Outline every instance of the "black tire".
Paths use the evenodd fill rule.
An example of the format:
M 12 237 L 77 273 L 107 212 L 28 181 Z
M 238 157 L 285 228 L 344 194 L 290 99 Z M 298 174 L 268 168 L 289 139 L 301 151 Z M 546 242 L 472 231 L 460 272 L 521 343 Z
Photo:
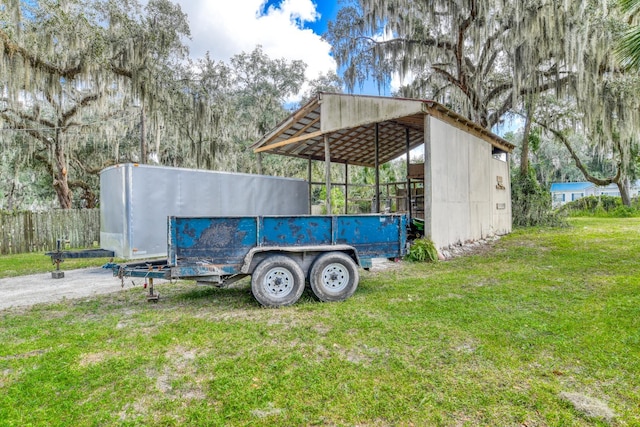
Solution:
M 310 273 L 309 279 L 311 288 L 315 296 L 320 300 L 325 302 L 342 301 L 350 297 L 356 291 L 359 281 L 359 274 L 356 264 L 351 257 L 341 252 L 329 252 L 320 256 L 314 263 Z
M 292 259 L 286 256 L 274 255 L 263 260 L 255 269 L 252 275 L 251 286 L 252 292 L 256 300 L 265 307 L 277 307 L 291 305 L 298 301 L 304 291 L 305 281 L 304 274 L 300 266 Z

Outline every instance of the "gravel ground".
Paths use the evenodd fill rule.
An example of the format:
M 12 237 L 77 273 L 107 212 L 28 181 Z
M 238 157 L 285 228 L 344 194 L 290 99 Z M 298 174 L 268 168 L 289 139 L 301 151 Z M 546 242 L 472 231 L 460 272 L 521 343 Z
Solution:
M 51 273 L 44 273 L 10 278 L 0 279 L 0 311 L 12 307 L 22 307 L 42 303 L 59 301 L 65 299 L 71 299 L 89 297 L 95 295 L 116 292 L 122 289 L 120 278 L 114 277 L 111 270 L 98 267 L 85 269 L 69 270 L 65 271 L 64 278 L 53 279 Z
M 35 304 L 55 302 L 67 299 L 73 299 L 90 297 L 96 295 L 116 292 L 123 289 L 121 280 L 112 274 L 112 270 L 98 267 L 82 269 L 70 270 L 65 271 L 64 278 L 54 279 L 50 272 L 31 275 L 0 279 L 0 311 L 14 307 L 27 307 Z M 396 267 L 399 264 L 383 259 L 374 259 L 372 271 L 378 271 Z M 125 284 L 125 289 L 131 288 L 131 278 Z M 142 284 L 143 279 L 137 278 L 136 284 Z M 157 285 L 165 281 L 157 281 Z

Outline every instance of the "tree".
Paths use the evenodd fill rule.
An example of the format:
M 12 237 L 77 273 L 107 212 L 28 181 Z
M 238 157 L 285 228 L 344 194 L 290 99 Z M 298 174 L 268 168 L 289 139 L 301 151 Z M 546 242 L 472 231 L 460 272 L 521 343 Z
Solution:
M 335 22 L 330 25 L 327 37 L 331 43 L 339 65 L 345 67 L 347 80 L 351 86 L 371 76 L 382 84 L 395 73 L 401 78 L 408 78 L 409 83 L 400 89 L 399 95 L 431 98 L 445 104 L 488 129 L 500 122 L 509 113 L 522 113 L 527 124 L 523 137 L 520 173 L 528 178 L 530 130 L 534 119 L 541 117 L 539 97 L 548 96 L 571 103 L 577 118 L 572 127 L 590 139 L 602 154 L 614 152 L 620 161 L 620 173 L 610 178 L 621 186 L 628 177 L 628 165 L 634 163 L 628 154 L 633 149 L 638 97 L 637 86 L 620 69 L 610 52 L 620 30 L 619 19 L 616 9 L 609 9 L 607 3 L 593 0 L 579 1 L 527 0 L 516 2 L 465 0 L 440 0 L 429 2 L 359 0 L 356 5 L 343 9 Z M 566 135 L 570 128 L 557 128 L 556 138 Z M 571 154 L 570 138 L 562 141 Z M 598 181 L 584 168 L 585 178 Z M 548 126 L 553 117 L 540 121 Z
M 288 167 L 293 164 L 299 165 L 301 163 L 293 159 L 283 159 L 279 155 L 277 161 L 272 162 L 268 165 L 263 165 L 262 155 L 258 155 L 257 162 L 248 153 L 247 149 L 250 144 L 258 139 L 286 117 L 289 113 L 284 107 L 287 101 L 298 94 L 305 79 L 304 74 L 306 67 L 304 62 L 297 60 L 289 62 L 282 58 L 278 59 L 270 59 L 263 51 L 261 46 L 257 46 L 252 52 L 235 55 L 231 60 L 234 89 L 233 93 L 236 115 L 236 120 L 241 122 L 242 126 L 234 126 L 234 143 L 242 150 L 235 149 L 235 170 L 263 173 L 268 168 L 271 173 L 290 175 Z
M 126 134 L 133 125 L 126 117 L 131 115 L 127 110 L 137 103 L 143 119 L 146 112 L 157 113 L 157 107 L 164 105 L 164 81 L 171 76 L 168 64 L 173 56 L 186 53 L 179 38 L 189 33 L 185 17 L 178 7 L 165 0 L 152 0 L 145 6 L 146 15 L 140 15 L 139 4 L 126 0 L 71 0 L 64 2 L 43 0 L 38 2 L 12 2 L 0 11 L 3 25 L 0 29 L 0 84 L 6 96 L 0 102 L 0 119 L 5 127 L 28 135 L 32 141 L 25 147 L 14 145 L 12 149 L 29 151 L 22 159 L 41 165 L 50 176 L 61 208 L 71 208 L 73 187 L 83 189 L 89 206 L 94 198 L 89 190 L 90 186 L 80 178 L 85 173 L 98 171 L 115 160 L 109 153 L 108 143 Z M 73 152 L 82 150 L 99 140 L 104 137 L 99 155 L 93 158 L 99 167 L 82 167 L 87 163 L 75 161 Z M 146 148 L 146 139 L 142 138 L 141 148 Z M 145 129 L 145 121 L 141 120 L 140 127 Z M 9 135 L 8 140 L 18 140 Z
M 320 74 L 317 78 L 307 82 L 307 87 L 299 104 L 301 106 L 310 101 L 318 92 L 335 93 L 343 93 L 344 80 L 335 73 L 336 72 L 331 71 L 326 74 Z
M 431 98 L 445 104 L 488 129 L 495 125 L 526 96 L 554 89 L 559 91 L 571 81 L 575 74 L 571 56 L 581 43 L 576 35 L 570 33 L 584 14 L 575 2 L 565 2 L 530 0 L 511 2 L 496 0 L 440 0 L 429 2 L 360 0 L 357 5 L 344 8 L 339 11 L 336 22 L 330 23 L 326 37 L 332 45 L 335 58 L 340 66 L 345 68 L 345 78 L 350 88 L 370 77 L 382 85 L 395 73 L 402 79 L 408 78 L 411 82 L 399 91 L 399 95 Z
M 166 114 L 165 123 L 166 127 L 173 130 L 175 143 L 166 145 L 160 155 L 160 163 L 169 165 L 210 169 L 226 169 L 226 159 L 233 150 L 229 136 L 232 129 L 238 125 L 233 107 L 233 83 L 232 70 L 228 64 L 212 60 L 207 52 L 204 58 L 190 61 L 184 65 L 176 66 L 178 77 L 172 89 L 172 102 L 167 106 L 172 113 Z
M 640 88 L 640 79 L 636 76 L 629 76 L 617 69 L 602 76 L 601 82 L 597 86 L 597 105 L 586 111 L 580 111 L 578 106 L 585 103 L 584 99 L 576 102 L 572 105 L 565 103 L 558 108 L 551 102 L 545 103 L 545 108 L 540 111 L 537 120 L 552 136 L 565 146 L 576 166 L 582 173 L 586 180 L 600 186 L 605 186 L 613 183 L 617 185 L 624 205 L 630 206 L 631 202 L 629 194 L 629 180 L 637 175 L 638 140 L 635 125 L 640 119 L 640 99 L 638 95 Z M 608 175 L 593 173 L 589 166 L 575 149 L 572 139 L 583 137 L 590 141 L 593 149 L 600 161 L 606 161 L 614 166 Z
M 41 93 L 43 100 L 24 98 L 32 107 L 28 110 L 22 110 L 15 107 L 15 102 L 5 101 L 5 105 L 0 111 L 0 117 L 16 131 L 22 131 L 35 141 L 26 145 L 32 151 L 32 158 L 42 165 L 48 175 L 53 177 L 53 188 L 56 194 L 60 207 L 64 209 L 71 208 L 71 192 L 74 187 L 88 189 L 81 181 L 69 181 L 68 173 L 70 144 L 76 144 L 79 138 L 68 135 L 77 129 L 82 127 L 80 118 L 84 108 L 100 100 L 100 95 L 95 93 L 76 90 L 69 85 L 64 84 L 64 89 L 56 101 L 52 93 L 45 90 Z M 96 199 L 89 193 L 85 198 L 91 207 Z
M 622 63 L 630 68 L 640 69 L 640 25 L 637 25 L 637 19 L 640 12 L 640 0 L 618 0 L 622 11 L 628 15 L 627 23 L 631 26 L 625 33 L 620 42 L 617 51 Z M 636 25 L 633 25 L 634 21 Z
M 590 32 L 587 38 L 590 42 L 582 52 L 583 72 L 576 84 L 576 88 L 557 101 L 544 103 L 544 110 L 538 121 L 559 141 L 563 144 L 571 155 L 577 167 L 588 181 L 602 186 L 614 183 L 618 186 L 624 205 L 629 206 L 631 202 L 629 196 L 629 181 L 636 176 L 636 170 L 638 146 L 637 124 L 640 120 L 640 76 L 618 61 L 611 49 L 627 30 L 621 15 L 617 9 L 611 9 L 605 12 L 597 8 L 591 8 L 587 16 Z M 600 176 L 591 172 L 574 149 L 571 142 L 573 134 L 586 139 L 602 159 L 612 162 L 616 166 L 608 176 Z
M 301 170 L 299 159 L 283 159 L 279 155 L 275 161 L 268 156 L 261 165 L 247 149 L 248 145 L 260 137 L 290 113 L 283 105 L 299 92 L 304 80 L 305 65 L 301 62 L 269 58 L 258 45 L 251 53 L 243 52 L 232 57 L 229 63 L 213 61 L 208 54 L 203 58 L 176 67 L 179 76 L 173 83 L 171 104 L 167 105 L 172 113 L 166 115 L 164 122 L 176 141 L 187 141 L 187 144 L 176 143 L 166 146 L 160 157 L 161 163 L 209 169 L 244 172 L 253 172 L 267 169 L 272 173 L 290 175 Z

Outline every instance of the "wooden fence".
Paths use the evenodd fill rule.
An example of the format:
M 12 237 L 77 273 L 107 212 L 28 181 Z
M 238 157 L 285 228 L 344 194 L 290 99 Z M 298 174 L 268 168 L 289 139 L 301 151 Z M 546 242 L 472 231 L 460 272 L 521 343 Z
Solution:
M 78 209 L 76 210 L 55 210 L 44 212 L 0 212 L 0 254 L 8 254 L 54 250 L 58 239 L 64 239 L 67 247 L 76 248 L 91 248 L 99 243 L 100 231 L 100 209 Z

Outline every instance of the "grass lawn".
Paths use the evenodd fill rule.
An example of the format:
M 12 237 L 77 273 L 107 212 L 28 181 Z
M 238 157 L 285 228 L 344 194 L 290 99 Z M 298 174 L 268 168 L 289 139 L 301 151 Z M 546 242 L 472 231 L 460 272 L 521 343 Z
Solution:
M 307 292 L 295 306 L 263 310 L 253 299 L 246 281 L 231 289 L 202 288 L 190 283 L 158 285 L 162 298 L 158 304 L 147 303 L 139 287 L 91 299 L 0 311 L 0 426 L 198 425 L 225 426 L 595 426 L 640 426 L 640 218 L 616 219 L 573 219 L 571 228 L 518 230 L 480 253 L 433 264 L 400 263 L 382 272 L 361 272 L 361 284 L 354 296 L 342 303 L 318 303 Z

